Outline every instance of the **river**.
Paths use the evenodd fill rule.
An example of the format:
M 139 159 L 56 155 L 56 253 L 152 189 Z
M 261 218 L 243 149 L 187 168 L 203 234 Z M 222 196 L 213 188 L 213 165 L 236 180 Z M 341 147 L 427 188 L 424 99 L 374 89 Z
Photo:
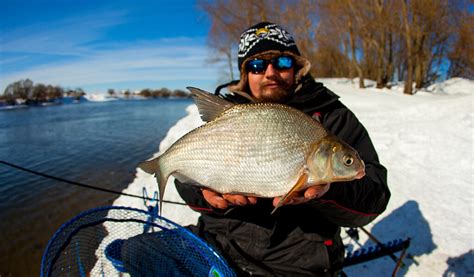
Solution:
M 169 128 L 186 115 L 186 108 L 193 102 L 188 99 L 157 99 L 153 100 L 124 100 L 105 102 L 93 102 L 45 107 L 38 107 L 0 112 L 0 160 L 15 164 L 30 169 L 77 182 L 112 190 L 123 190 L 134 178 L 137 164 L 150 157 L 158 150 L 159 143 L 165 136 Z M 38 276 L 40 269 L 41 257 L 50 238 L 61 225 L 79 213 L 88 209 L 111 204 L 118 195 L 85 188 L 31 174 L 0 164 L 0 276 Z

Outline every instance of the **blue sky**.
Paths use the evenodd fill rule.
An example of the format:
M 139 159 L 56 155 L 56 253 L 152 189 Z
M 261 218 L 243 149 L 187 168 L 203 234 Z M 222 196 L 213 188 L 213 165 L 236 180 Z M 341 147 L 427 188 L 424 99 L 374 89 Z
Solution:
M 160 1 L 128 0 L 106 0 L 102 1 L 68 0 L 0 0 L 0 94 L 7 85 L 21 79 L 29 78 L 36 83 L 59 85 L 65 88 L 81 87 L 88 93 L 104 93 L 110 88 L 118 90 L 126 89 L 135 90 L 146 88 L 158 88 L 183 89 L 187 86 L 194 86 L 212 90 L 219 82 L 221 65 L 208 63 L 212 53 L 207 44 L 207 36 L 210 24 L 206 14 L 197 8 L 194 0 L 164 0 Z

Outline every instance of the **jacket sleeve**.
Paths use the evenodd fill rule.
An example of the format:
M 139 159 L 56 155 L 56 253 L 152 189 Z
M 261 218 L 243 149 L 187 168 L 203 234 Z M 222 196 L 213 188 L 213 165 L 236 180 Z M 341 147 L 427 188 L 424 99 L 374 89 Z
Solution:
M 366 174 L 362 179 L 349 182 L 332 183 L 329 191 L 322 197 L 308 203 L 330 221 L 340 226 L 353 227 L 357 227 L 365 225 L 375 219 L 378 215 L 384 211 L 388 203 L 390 196 L 390 192 L 387 183 L 387 172 L 384 166 L 380 164 L 378 156 L 367 131 L 352 112 L 341 103 L 338 100 L 335 104 L 337 107 L 327 114 L 323 115 L 322 122 L 324 126 L 337 136 L 357 150 L 365 164 L 366 168 Z

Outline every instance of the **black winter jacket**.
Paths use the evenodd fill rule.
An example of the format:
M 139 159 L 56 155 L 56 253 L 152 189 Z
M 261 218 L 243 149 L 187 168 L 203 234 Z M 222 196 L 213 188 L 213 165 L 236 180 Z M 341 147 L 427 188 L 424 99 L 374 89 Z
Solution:
M 199 188 L 176 181 L 177 189 L 181 196 L 191 208 L 202 213 L 197 226 L 189 226 L 191 230 L 215 246 L 240 275 L 283 276 L 331 276 L 341 269 L 344 256 L 344 249 L 340 235 L 340 226 L 351 227 L 362 226 L 370 222 L 386 209 L 390 194 L 387 184 L 387 171 L 379 162 L 377 154 L 366 130 L 353 113 L 338 100 L 339 97 L 320 83 L 308 78 L 303 85 L 286 104 L 299 109 L 319 120 L 328 130 L 358 151 L 366 166 L 366 176 L 359 180 L 341 183 L 332 183 L 328 192 L 320 198 L 298 205 L 283 206 L 272 215 L 272 199 L 258 199 L 257 204 L 234 208 L 228 212 L 213 208 L 205 201 Z

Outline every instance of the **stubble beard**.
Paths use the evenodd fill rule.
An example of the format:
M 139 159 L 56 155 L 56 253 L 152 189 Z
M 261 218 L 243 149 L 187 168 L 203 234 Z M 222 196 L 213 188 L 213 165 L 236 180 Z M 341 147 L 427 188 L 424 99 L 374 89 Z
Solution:
M 287 101 L 291 96 L 292 86 L 284 81 L 280 79 L 278 80 L 267 81 L 263 81 L 260 85 L 261 96 L 259 100 L 263 102 L 279 103 L 283 103 Z M 269 83 L 276 83 L 278 87 L 268 87 Z

